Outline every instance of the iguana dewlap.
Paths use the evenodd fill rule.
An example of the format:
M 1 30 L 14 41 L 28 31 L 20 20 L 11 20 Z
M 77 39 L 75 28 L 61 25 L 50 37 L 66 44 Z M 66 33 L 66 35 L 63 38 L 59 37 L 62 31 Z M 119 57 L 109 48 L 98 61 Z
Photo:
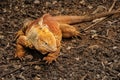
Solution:
M 52 16 L 48 14 L 43 15 L 42 17 L 37 19 L 37 20 L 30 21 L 26 21 L 24 24 L 24 26 L 20 29 L 22 30 L 19 30 L 16 37 L 17 37 L 16 46 L 16 52 L 15 57 L 17 57 L 21 58 L 25 55 L 25 51 L 24 47 L 29 47 L 27 48 L 35 49 L 43 54 L 48 54 L 47 56 L 42 59 L 47 61 L 47 63 L 51 63 L 51 62 L 56 60 L 56 59 L 59 55 L 61 44 L 62 37 L 67 38 L 75 36 L 78 36 L 79 34 L 79 32 L 72 26 L 68 24 L 72 24 L 80 22 L 88 21 L 105 16 L 112 15 L 110 14 L 120 13 L 120 11 L 115 11 L 113 12 L 108 12 L 92 16 L 93 17 L 85 16 Z

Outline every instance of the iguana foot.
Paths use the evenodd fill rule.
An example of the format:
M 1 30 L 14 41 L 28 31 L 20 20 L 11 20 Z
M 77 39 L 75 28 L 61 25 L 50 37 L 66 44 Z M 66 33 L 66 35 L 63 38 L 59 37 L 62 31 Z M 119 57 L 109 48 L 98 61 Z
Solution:
M 25 54 L 25 52 L 23 46 L 22 46 L 18 44 L 17 44 L 16 48 L 18 48 L 16 50 L 15 57 L 17 57 L 22 60 L 23 60 L 23 58 Z
M 56 58 L 49 56 L 45 57 L 42 59 L 45 60 L 47 64 L 50 64 L 54 61 L 56 61 Z
M 50 53 L 45 57 L 42 59 L 46 61 L 46 63 L 50 64 L 51 63 L 54 61 L 56 61 L 57 57 L 58 59 L 59 53 L 60 50 L 58 49 L 56 52 Z

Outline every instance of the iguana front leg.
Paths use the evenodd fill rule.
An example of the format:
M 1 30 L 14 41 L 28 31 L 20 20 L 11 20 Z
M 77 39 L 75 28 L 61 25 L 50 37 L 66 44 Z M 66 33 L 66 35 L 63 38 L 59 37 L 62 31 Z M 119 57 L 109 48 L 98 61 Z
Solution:
M 60 52 L 60 48 L 58 48 L 57 51 L 49 53 L 45 58 L 44 56 L 43 60 L 47 61 L 45 62 L 49 64 L 53 62 L 54 60 L 55 62 L 58 57 Z
M 22 59 L 22 58 L 25 54 L 24 46 L 25 47 L 27 47 L 32 48 L 33 46 L 28 40 L 26 36 L 22 35 L 18 37 L 20 38 L 17 39 L 16 50 L 15 57 L 17 57 L 21 59 Z

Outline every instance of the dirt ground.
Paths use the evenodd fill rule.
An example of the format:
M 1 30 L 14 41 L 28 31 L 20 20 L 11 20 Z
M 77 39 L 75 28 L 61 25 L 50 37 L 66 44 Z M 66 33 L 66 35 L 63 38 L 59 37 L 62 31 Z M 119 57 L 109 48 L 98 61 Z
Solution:
M 53 62 L 52 64 L 48 65 L 43 62 L 40 57 L 42 56 L 36 51 L 32 51 L 28 50 L 28 53 L 23 61 L 21 61 L 18 59 L 14 58 L 15 50 L 15 41 L 14 43 L 15 34 L 22 26 L 24 19 L 28 18 L 32 18 L 35 19 L 42 16 L 42 15 L 46 13 L 50 13 L 52 15 L 86 15 L 103 12 L 104 11 L 109 10 L 109 9 L 113 3 L 113 0 L 0 0 L 0 80 L 120 80 L 120 18 L 119 14 L 114 15 L 109 17 L 88 29 L 87 28 L 96 22 L 94 19 L 94 21 L 82 23 L 75 25 L 81 33 L 81 35 L 82 36 L 69 39 L 63 39 L 62 42 L 62 46 L 61 50 L 60 55 L 57 60 L 57 62 Z M 113 9 L 114 10 L 120 8 L 120 0 L 117 0 L 117 1 Z M 40 62 L 32 65 L 31 64 L 35 62 Z

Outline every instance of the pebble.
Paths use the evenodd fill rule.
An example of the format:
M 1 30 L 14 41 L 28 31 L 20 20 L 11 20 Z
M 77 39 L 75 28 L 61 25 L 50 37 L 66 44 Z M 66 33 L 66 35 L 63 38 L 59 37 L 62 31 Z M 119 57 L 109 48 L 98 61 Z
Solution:
M 59 80 L 63 80 L 60 76 Z
M 113 46 L 113 49 L 117 49 L 118 47 L 117 46 Z
M 5 80 L 5 78 L 1 78 L 1 80 Z
M 100 47 L 99 45 L 92 45 L 88 47 L 93 50 L 94 49 L 96 49 Z
M 96 30 L 91 30 L 90 32 L 94 34 L 98 33 L 97 32 Z
M 95 76 L 98 78 L 100 78 L 100 75 L 98 74 Z
M 68 50 L 69 50 L 73 47 L 68 46 L 67 49 Z
M 19 77 L 23 80 L 28 80 L 24 77 L 26 76 L 23 76 L 23 73 L 24 72 L 20 73 Z
M 39 77 L 35 76 L 34 80 L 41 80 Z
M 78 57 L 76 58 L 74 59 L 78 61 L 81 59 Z
M 53 1 L 52 5 L 53 3 L 53 5 L 57 3 L 57 1 Z
M 1 35 L 0 33 L 0 39 L 4 39 L 4 35 Z
M 5 9 L 3 9 L 3 12 L 7 12 L 7 10 Z
M 21 67 L 21 65 L 15 64 L 13 64 L 13 67 L 17 69 Z
M 47 8 L 51 3 L 50 2 L 46 2 L 45 6 L 46 5 Z
M 94 7 L 90 5 L 86 6 L 90 9 L 92 9 Z
M 81 0 L 80 3 L 80 4 L 85 5 L 86 5 L 86 4 L 85 0 Z
M 36 70 L 40 70 L 41 68 L 41 67 L 37 65 L 34 67 Z
M 13 74 L 11 74 L 12 78 L 12 80 L 17 80 Z
M 26 58 L 25 59 L 30 61 L 34 58 L 33 57 L 32 55 L 28 55 L 24 57 Z
M 120 73 L 118 73 L 119 78 L 120 77 Z
M 41 2 L 39 0 L 35 0 L 34 3 L 35 4 L 39 4 Z

